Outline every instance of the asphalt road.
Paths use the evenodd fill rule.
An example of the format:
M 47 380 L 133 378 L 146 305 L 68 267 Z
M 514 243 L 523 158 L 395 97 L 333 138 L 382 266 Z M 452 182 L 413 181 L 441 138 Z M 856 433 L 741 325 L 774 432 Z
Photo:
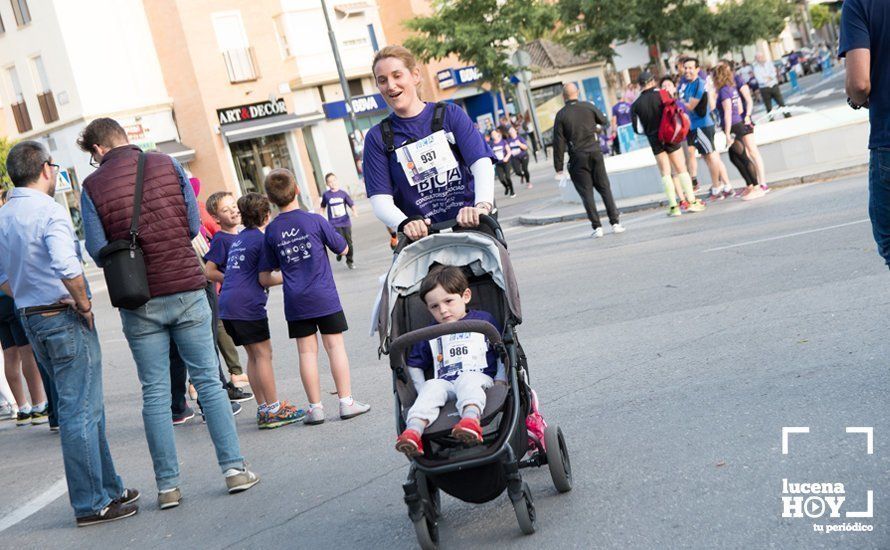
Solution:
M 444 496 L 441 535 L 444 548 L 890 548 L 888 430 L 887 317 L 890 276 L 876 254 L 867 221 L 865 176 L 777 190 L 756 202 L 725 201 L 701 213 L 669 220 L 660 209 L 625 216 L 626 233 L 592 240 L 585 222 L 529 227 L 513 225 L 511 220 L 553 194 L 552 172 L 541 166 L 537 188 L 501 205 L 522 296 L 524 319 L 520 334 L 546 419 L 563 427 L 571 453 L 576 484 L 572 493 L 557 495 L 546 470 L 523 471 L 537 501 L 538 533 L 522 536 L 506 495 L 478 507 Z M 253 402 L 237 420 L 243 452 L 263 482 L 237 497 L 226 495 L 205 426 L 195 423 L 176 429 L 182 472 L 183 506 L 163 513 L 155 508 L 153 475 L 142 428 L 139 384 L 117 317 L 101 292 L 95 300 L 104 355 L 108 435 L 118 470 L 128 486 L 143 490 L 140 512 L 134 519 L 76 530 L 67 497 L 58 492 L 63 474 L 58 440 L 44 428 L 0 425 L 0 530 L 22 507 L 39 511 L 0 532 L 0 548 L 413 548 L 416 540 L 401 495 L 408 462 L 391 448 L 395 437 L 389 372 L 367 330 L 378 277 L 389 264 L 387 234 L 366 210 L 356 224 L 357 271 L 333 266 L 351 327 L 347 334 L 356 396 L 373 404 L 370 414 L 348 421 L 332 420 L 318 427 L 292 426 L 264 433 L 255 429 Z M 783 481 L 842 483 L 846 499 L 840 513 L 866 510 L 866 491 L 873 490 L 873 519 L 781 518 Z M 287 341 L 279 290 L 269 300 L 279 392 L 303 404 L 294 343 Z M 858 522 L 873 526 L 871 533 L 816 533 L 814 525 Z M 782 426 L 810 427 L 810 433 L 789 436 L 789 455 L 782 455 Z M 844 433 L 847 426 L 874 428 L 874 454 L 866 454 L 866 435 Z M 337 410 L 330 376 L 322 375 L 327 410 Z

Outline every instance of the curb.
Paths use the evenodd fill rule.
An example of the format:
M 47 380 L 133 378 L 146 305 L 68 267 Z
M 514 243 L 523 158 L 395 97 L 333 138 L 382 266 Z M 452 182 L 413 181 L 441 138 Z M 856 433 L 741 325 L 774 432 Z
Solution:
M 781 188 L 804 184 L 837 179 L 862 173 L 868 170 L 869 165 L 867 162 L 846 167 L 787 178 L 770 183 L 770 188 Z M 543 216 L 519 216 L 517 222 L 521 225 L 547 225 L 557 223 L 582 220 L 588 219 L 584 210 L 561 215 Z M 667 199 L 657 200 L 623 207 L 619 207 L 619 213 L 625 214 L 667 206 Z M 697 195 L 703 197 L 707 196 L 707 192 Z M 606 214 L 604 208 L 599 214 Z

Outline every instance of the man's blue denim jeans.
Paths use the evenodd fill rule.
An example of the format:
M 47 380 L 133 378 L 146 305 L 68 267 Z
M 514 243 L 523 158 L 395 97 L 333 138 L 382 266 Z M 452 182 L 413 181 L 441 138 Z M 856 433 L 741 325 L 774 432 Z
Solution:
M 218 359 L 211 327 L 211 312 L 203 289 L 151 298 L 146 304 L 135 310 L 120 310 L 124 333 L 134 358 L 143 393 L 143 418 L 147 441 L 152 458 L 156 481 L 159 491 L 179 487 L 179 469 L 171 413 L 171 393 L 169 352 L 171 341 L 177 346 L 202 405 L 210 435 L 216 450 L 217 460 L 223 472 L 231 468 L 243 468 L 243 460 L 228 395 L 221 386 L 218 375 Z
M 77 517 L 89 516 L 99 512 L 122 494 L 123 485 L 115 470 L 105 434 L 105 419 L 103 397 L 100 347 L 96 330 L 88 328 L 84 319 L 71 309 L 57 313 L 39 314 L 21 317 L 22 324 L 31 343 L 38 363 L 45 368 L 56 391 L 56 405 L 59 422 L 62 450 L 70 502 Z
M 872 223 L 873 235 L 877 244 L 878 252 L 890 268 L 890 148 L 871 149 L 869 172 L 869 212 Z

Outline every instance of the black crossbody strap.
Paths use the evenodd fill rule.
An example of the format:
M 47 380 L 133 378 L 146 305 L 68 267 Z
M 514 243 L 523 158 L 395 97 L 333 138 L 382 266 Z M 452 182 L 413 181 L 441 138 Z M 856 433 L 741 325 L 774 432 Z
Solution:
M 133 213 L 130 230 L 131 245 L 135 245 L 138 234 L 139 216 L 140 218 L 143 194 L 144 175 L 145 153 L 140 152 L 137 164 Z
M 444 128 L 444 120 L 445 116 L 446 104 L 442 102 L 438 102 L 435 104 L 433 116 L 431 124 L 431 132 L 434 133 L 439 131 Z
M 394 140 L 394 134 L 392 128 L 391 118 L 387 117 L 380 122 L 381 134 L 382 139 L 387 152 L 387 153 L 391 153 L 395 151 Z

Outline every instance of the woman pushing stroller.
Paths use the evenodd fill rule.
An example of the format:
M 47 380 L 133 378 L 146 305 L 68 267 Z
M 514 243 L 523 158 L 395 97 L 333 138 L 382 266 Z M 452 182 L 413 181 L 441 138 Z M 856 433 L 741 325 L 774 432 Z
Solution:
M 461 419 L 452 430 L 452 436 L 468 446 L 482 443 L 481 415 L 486 403 L 486 390 L 496 383 L 507 385 L 507 378 L 503 363 L 499 362 L 496 354 L 482 334 L 469 332 L 448 335 L 415 344 L 410 351 L 406 362 L 410 376 L 418 392 L 418 396 L 407 414 L 407 427 L 397 439 L 396 449 L 410 457 L 423 455 L 421 436 L 425 428 L 435 421 L 450 395 L 454 396 Z M 421 285 L 419 295 L 438 324 L 467 320 L 486 321 L 498 328 L 494 318 L 489 312 L 467 309 L 472 296 L 467 277 L 459 267 L 439 266 L 432 268 Z M 429 380 L 424 379 L 426 373 L 433 374 Z

